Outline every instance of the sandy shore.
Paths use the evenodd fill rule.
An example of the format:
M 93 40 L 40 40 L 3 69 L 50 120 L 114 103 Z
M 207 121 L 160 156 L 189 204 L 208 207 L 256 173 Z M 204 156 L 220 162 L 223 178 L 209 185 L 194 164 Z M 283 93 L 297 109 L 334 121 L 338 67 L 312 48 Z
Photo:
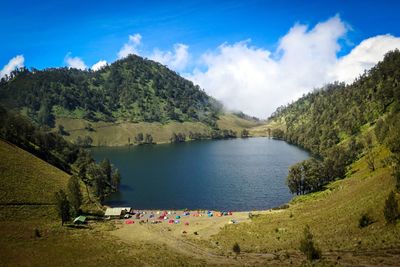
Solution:
M 213 216 L 209 217 L 206 211 L 189 211 L 189 215 L 185 215 L 185 211 L 181 210 L 167 210 L 166 215 L 167 219 L 163 219 L 161 223 L 153 224 L 152 221 L 160 221 L 159 218 L 164 211 L 158 210 L 140 210 L 143 215 L 140 219 L 136 219 L 134 214 L 130 219 L 115 220 L 117 229 L 111 233 L 124 241 L 129 242 L 146 242 L 163 244 L 182 253 L 195 257 L 203 258 L 205 253 L 210 257 L 210 251 L 202 251 L 194 244 L 198 241 L 208 240 L 211 236 L 217 234 L 225 225 L 232 224 L 232 221 L 236 223 L 250 223 L 249 213 L 254 215 L 259 214 L 266 214 L 276 212 L 271 210 L 261 211 L 232 212 L 232 215 L 218 216 L 219 211 L 213 211 Z M 170 223 L 171 219 L 175 223 Z M 155 216 L 150 216 L 152 214 Z

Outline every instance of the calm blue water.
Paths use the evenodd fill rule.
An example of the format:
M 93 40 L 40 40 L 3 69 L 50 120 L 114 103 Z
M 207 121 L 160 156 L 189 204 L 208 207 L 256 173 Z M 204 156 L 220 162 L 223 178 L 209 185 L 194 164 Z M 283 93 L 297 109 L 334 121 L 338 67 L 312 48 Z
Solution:
M 111 205 L 128 205 L 138 209 L 185 209 L 248 210 L 265 209 L 278 206 L 290 200 L 292 196 L 285 183 L 289 166 L 304 159 L 308 158 L 308 153 L 283 141 L 264 138 L 250 138 L 213 141 L 209 140 L 175 144 L 111 148 L 95 148 L 91 150 L 94 157 L 97 161 L 107 157 L 122 173 L 122 185 L 119 192 L 112 195 L 105 202 Z

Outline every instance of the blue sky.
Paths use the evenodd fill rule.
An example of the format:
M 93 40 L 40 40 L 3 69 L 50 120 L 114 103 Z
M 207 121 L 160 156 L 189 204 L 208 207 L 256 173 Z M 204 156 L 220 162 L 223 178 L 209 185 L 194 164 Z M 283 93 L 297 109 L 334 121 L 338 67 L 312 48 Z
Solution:
M 129 34 L 140 33 L 143 37 L 142 48 L 150 50 L 156 47 L 167 50 L 175 43 L 182 42 L 189 45 L 194 57 L 225 42 L 231 43 L 250 38 L 253 45 L 271 49 L 275 47 L 279 38 L 284 35 L 293 24 L 297 22 L 312 25 L 337 14 L 353 28 L 348 34 L 348 38 L 354 45 L 368 37 L 380 34 L 390 33 L 396 36 L 400 35 L 400 21 L 396 10 L 400 10 L 400 1 L 229 1 L 63 1 L 31 1 L 7 1 L 2 3 L 0 11 L 0 20 L 3 30 L 0 39 L 0 65 L 6 64 L 8 60 L 17 54 L 24 54 L 26 65 L 38 68 L 61 66 L 65 65 L 64 58 L 68 52 L 85 60 L 89 66 L 102 58 L 110 62 L 115 61 L 117 52 L 126 40 Z M 345 46 L 341 53 L 346 53 L 351 46 Z
M 130 51 L 163 63 L 198 84 L 210 94 L 224 102 L 227 107 L 240 110 L 262 117 L 269 115 L 276 107 L 295 99 L 314 88 L 335 80 L 350 81 L 361 72 L 377 63 L 389 49 L 400 48 L 400 22 L 398 13 L 400 1 L 351 1 L 347 0 L 323 1 L 255 1 L 81 1 L 2 1 L 0 12 L 0 22 L 3 27 L 0 37 L 0 77 L 14 67 L 23 65 L 40 69 L 48 67 L 74 66 L 79 68 L 90 67 L 101 60 L 113 63 L 124 46 Z M 253 98 L 260 99 L 259 103 L 254 103 Z

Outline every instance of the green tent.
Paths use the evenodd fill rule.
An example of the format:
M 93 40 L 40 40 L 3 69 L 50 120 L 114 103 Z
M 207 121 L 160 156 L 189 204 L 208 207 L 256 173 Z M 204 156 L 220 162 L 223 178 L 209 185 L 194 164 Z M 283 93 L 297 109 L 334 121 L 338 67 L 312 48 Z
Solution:
M 78 217 L 74 219 L 73 223 L 76 224 L 84 224 L 86 221 L 86 216 L 78 216 Z

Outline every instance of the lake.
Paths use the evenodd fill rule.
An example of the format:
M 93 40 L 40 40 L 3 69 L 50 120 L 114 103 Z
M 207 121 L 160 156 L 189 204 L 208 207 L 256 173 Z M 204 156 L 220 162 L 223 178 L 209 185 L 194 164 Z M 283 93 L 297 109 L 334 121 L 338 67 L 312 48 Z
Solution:
M 230 210 L 235 211 L 267 209 L 278 206 L 289 201 L 292 197 L 285 182 L 288 171 L 288 167 L 309 157 L 307 152 L 283 141 L 266 138 L 250 138 L 246 139 L 212 140 L 197 141 L 175 144 L 145 145 L 141 146 L 94 148 L 90 151 L 97 162 L 107 157 L 121 171 L 122 181 L 120 191 L 111 195 L 104 203 L 114 206 L 118 205 L 131 206 L 135 209 L 201 209 Z

